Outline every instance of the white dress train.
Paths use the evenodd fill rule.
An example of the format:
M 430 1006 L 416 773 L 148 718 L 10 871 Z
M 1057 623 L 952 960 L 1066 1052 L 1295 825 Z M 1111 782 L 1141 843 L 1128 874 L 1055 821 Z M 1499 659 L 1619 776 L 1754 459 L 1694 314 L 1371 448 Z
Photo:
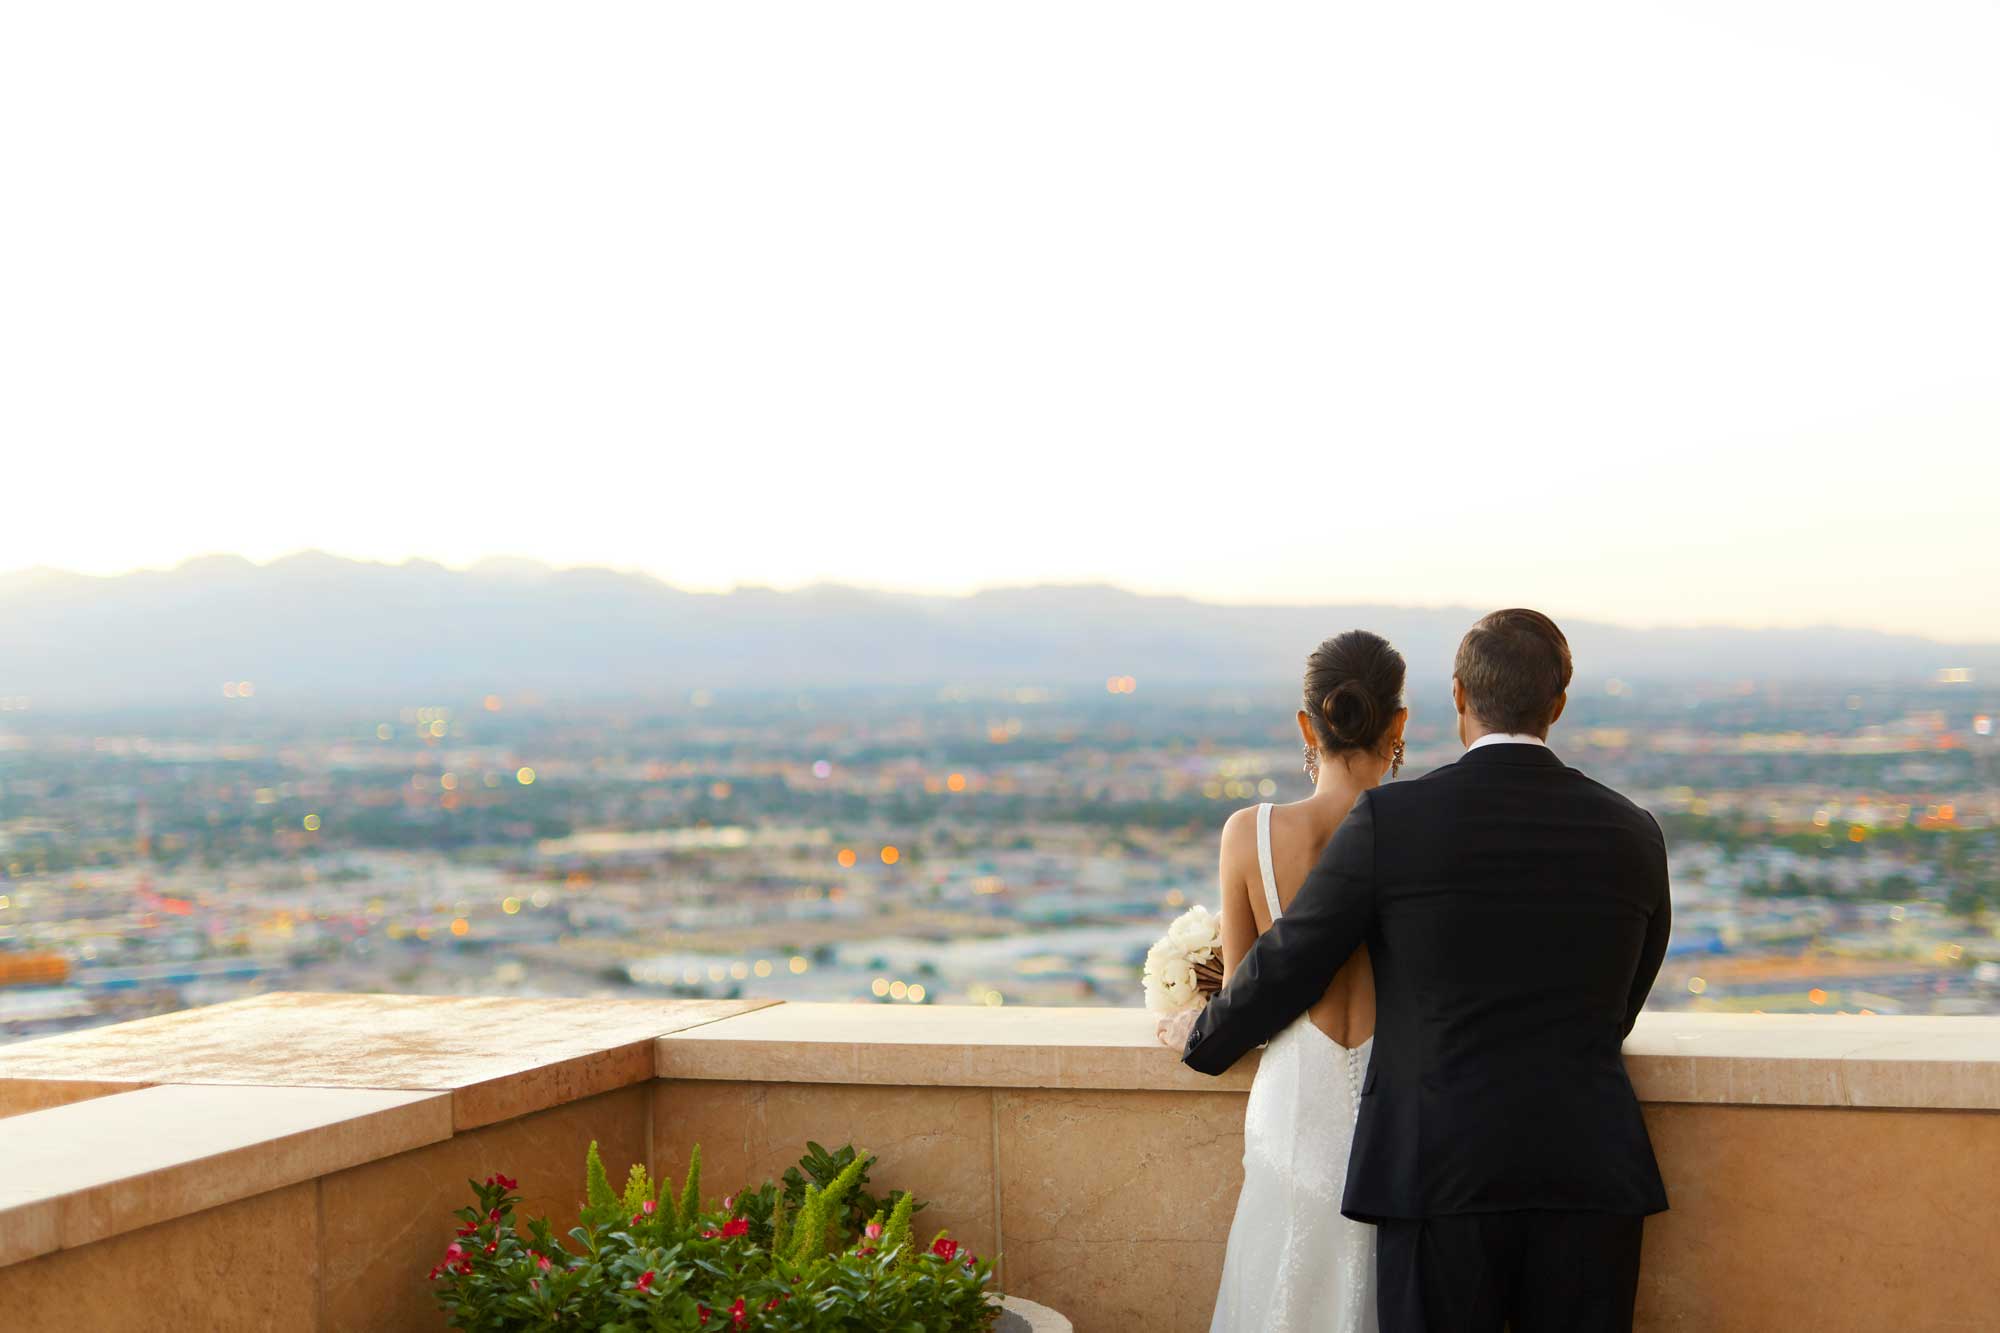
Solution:
M 1340 1207 L 1361 1090 L 1372 1048 L 1372 1037 L 1357 1048 L 1344 1048 L 1302 1015 L 1266 1045 L 1249 1094 L 1245 1121 L 1244 1180 L 1228 1243 L 1211 1333 L 1376 1333 L 1375 1228 L 1342 1217 Z M 1269 803 L 1257 810 L 1258 852 L 1263 889 L 1273 922 L 1282 915 L 1272 866 Z

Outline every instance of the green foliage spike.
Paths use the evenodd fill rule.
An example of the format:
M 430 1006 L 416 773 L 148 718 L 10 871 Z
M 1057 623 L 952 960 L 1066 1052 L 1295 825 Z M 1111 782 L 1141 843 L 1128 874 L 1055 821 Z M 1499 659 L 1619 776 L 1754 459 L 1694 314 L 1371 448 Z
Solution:
M 787 1251 L 787 1246 L 791 1233 L 791 1215 L 785 1199 L 780 1192 L 775 1202 L 772 1225 L 772 1238 L 769 1248 L 772 1255 L 784 1255 Z
M 793 1227 L 794 1245 L 791 1257 L 796 1263 L 803 1264 L 815 1257 L 815 1242 L 823 1234 L 824 1216 L 819 1188 L 816 1184 L 807 1184 L 798 1217 Z
M 808 1185 L 805 1205 L 795 1229 L 794 1260 L 801 1263 L 841 1248 L 844 1236 L 847 1201 L 867 1167 L 868 1159 L 857 1156 L 824 1191 Z
M 611 1187 L 600 1155 L 597 1141 L 591 1140 L 586 1157 L 586 1195 L 582 1221 L 587 1225 L 601 1225 L 616 1220 L 619 1201 Z
M 906 1266 L 911 1262 L 911 1228 L 915 1202 L 913 1195 L 905 1191 L 898 1199 L 889 1217 L 881 1243 L 882 1252 L 900 1251 L 898 1258 L 899 1265 Z
M 624 1215 L 628 1217 L 643 1214 L 647 1203 L 653 1199 L 653 1186 L 644 1164 L 635 1163 L 630 1168 L 621 1202 Z
M 683 1229 L 692 1228 L 700 1213 L 700 1194 L 702 1158 L 700 1145 L 696 1143 L 691 1150 L 687 1172 L 677 1213 L 677 1219 Z

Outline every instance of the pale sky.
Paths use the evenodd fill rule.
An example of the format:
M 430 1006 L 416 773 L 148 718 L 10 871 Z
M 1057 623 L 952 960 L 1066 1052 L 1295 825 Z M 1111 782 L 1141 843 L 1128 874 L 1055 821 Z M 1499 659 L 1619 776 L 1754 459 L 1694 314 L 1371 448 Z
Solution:
M 690 588 L 838 581 L 933 592 L 1037 581 L 1099 581 L 1225 600 L 1535 605 L 1627 623 L 1843 624 L 2000 640 L 2000 9 L 1989 3 L 1141 4 L 88 4 L 0 8 L 0 569 L 45 565 L 107 573 L 226 550 L 264 560 L 308 546 L 371 559 L 520 557 L 647 570 Z

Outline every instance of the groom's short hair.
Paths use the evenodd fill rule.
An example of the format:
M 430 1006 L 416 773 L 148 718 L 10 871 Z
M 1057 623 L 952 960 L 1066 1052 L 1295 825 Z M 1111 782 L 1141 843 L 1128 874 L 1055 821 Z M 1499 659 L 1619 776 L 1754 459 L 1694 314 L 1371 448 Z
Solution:
M 1565 636 L 1549 616 L 1530 609 L 1512 608 L 1492 612 L 1476 623 L 1460 642 L 1453 671 L 1464 692 L 1465 708 L 1486 727 L 1499 732 L 1545 736 L 1555 714 L 1557 700 L 1564 694 L 1572 678 L 1572 656 Z

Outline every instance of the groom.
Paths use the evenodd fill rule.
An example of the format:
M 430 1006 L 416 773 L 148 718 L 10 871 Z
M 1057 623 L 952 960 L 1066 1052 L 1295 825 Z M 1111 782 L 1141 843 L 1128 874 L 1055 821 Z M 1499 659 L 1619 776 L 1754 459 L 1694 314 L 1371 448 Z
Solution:
M 1630 1329 L 1644 1217 L 1668 1204 L 1620 1051 L 1666 952 L 1670 915 L 1664 841 L 1655 820 L 1632 802 L 1562 764 L 1544 739 L 1565 706 L 1572 665 L 1566 638 L 1546 615 L 1516 608 L 1488 614 L 1467 633 L 1456 655 L 1453 690 L 1464 757 L 1418 780 L 1379 787 L 1361 796 L 1283 916 L 1260 938 L 1193 1028 L 1183 1059 L 1196 1070 L 1218 1075 L 1308 1009 L 1357 946 L 1368 946 L 1376 985 L 1377 1028 L 1341 1208 L 1347 1217 L 1378 1224 L 1378 1299 L 1382 1333 L 1479 1333 Z

